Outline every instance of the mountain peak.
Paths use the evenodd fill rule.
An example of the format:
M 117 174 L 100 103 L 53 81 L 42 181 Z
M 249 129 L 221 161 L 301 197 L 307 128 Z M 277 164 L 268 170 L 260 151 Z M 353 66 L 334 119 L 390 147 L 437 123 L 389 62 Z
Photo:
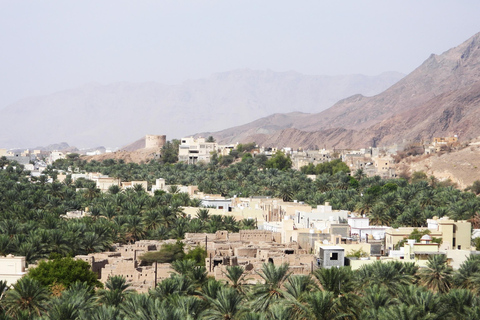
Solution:
M 372 141 L 385 144 L 390 143 L 400 143 L 405 139 L 413 140 L 430 139 L 435 136 L 447 136 L 456 134 L 465 139 L 480 136 L 480 108 L 480 32 L 459 45 L 446 51 L 440 55 L 432 54 L 418 67 L 412 72 L 383 92 L 373 96 L 367 97 L 357 94 L 341 100 L 327 110 L 311 115 L 306 118 L 292 115 L 288 118 L 282 118 L 281 123 L 273 121 L 280 117 L 270 119 L 269 128 L 279 128 L 273 135 L 255 136 L 257 143 L 274 141 L 279 146 L 311 145 L 311 139 L 322 139 L 332 145 L 344 147 L 366 147 L 372 145 Z M 244 140 L 236 139 L 230 131 L 229 139 L 244 142 L 251 140 L 245 133 L 238 133 Z M 295 139 L 287 137 L 294 132 L 289 128 L 294 128 L 304 132 L 295 132 Z M 222 132 L 218 132 L 217 136 L 222 137 Z

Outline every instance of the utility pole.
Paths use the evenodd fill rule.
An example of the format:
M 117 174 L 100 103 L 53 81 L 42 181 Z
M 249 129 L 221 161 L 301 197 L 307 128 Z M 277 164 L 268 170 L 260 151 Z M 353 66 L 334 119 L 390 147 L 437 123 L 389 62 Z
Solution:
M 155 275 L 154 288 L 158 287 L 157 286 L 157 266 L 158 262 L 156 260 L 155 262 L 155 272 L 154 270 Z

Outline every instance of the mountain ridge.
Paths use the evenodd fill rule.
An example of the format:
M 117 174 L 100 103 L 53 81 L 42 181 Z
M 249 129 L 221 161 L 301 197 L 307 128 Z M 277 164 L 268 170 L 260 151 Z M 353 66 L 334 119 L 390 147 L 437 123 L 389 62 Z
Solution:
M 168 139 L 180 138 L 191 132 L 215 131 L 249 122 L 261 117 L 277 112 L 283 113 L 292 111 L 315 112 L 321 111 L 340 99 L 351 94 L 361 92 L 365 94 L 381 91 L 403 76 L 394 72 L 383 73 L 378 76 L 351 75 L 347 76 L 318 76 L 304 75 L 294 72 L 280 72 L 242 69 L 215 74 L 208 78 L 186 81 L 180 84 L 168 85 L 152 82 L 138 83 L 120 82 L 104 85 L 89 83 L 79 87 L 54 93 L 50 95 L 23 99 L 2 109 L 2 126 L 0 126 L 0 147 L 10 148 L 23 146 L 27 147 L 65 141 L 80 148 L 101 145 L 112 147 L 125 145 L 129 141 L 133 141 L 148 133 L 166 134 Z
M 356 94 L 341 100 L 327 110 L 305 116 L 291 115 L 281 121 L 290 125 L 279 130 L 262 136 L 248 134 L 255 125 L 247 123 L 241 128 L 245 131 L 238 133 L 239 139 L 225 131 L 210 133 L 221 142 L 244 142 L 253 141 L 270 146 L 275 143 L 279 147 L 310 147 L 320 144 L 327 144 L 339 147 L 366 147 L 378 144 L 398 143 L 406 139 L 414 141 L 430 139 L 435 135 L 451 135 L 461 133 L 462 138 L 470 139 L 480 135 L 480 131 L 471 125 L 473 119 L 480 120 L 480 115 L 478 98 L 480 75 L 480 33 L 439 55 L 432 54 L 416 69 L 383 92 L 371 97 Z M 446 117 L 456 112 L 457 121 L 443 121 L 443 129 L 434 123 L 442 120 L 442 114 L 446 113 Z M 332 132 L 342 133 L 336 137 Z M 429 126 L 424 123 L 428 118 Z M 271 120 L 271 127 L 276 124 Z M 287 131 L 294 128 L 298 131 Z M 299 146 L 300 141 L 304 144 Z M 463 117 L 468 114 L 468 118 Z

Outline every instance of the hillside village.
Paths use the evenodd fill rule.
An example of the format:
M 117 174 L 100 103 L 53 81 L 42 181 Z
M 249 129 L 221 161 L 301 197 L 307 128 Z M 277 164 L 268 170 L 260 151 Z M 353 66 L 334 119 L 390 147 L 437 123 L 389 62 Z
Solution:
M 253 157 L 257 155 L 265 155 L 268 159 L 278 151 L 280 151 L 291 159 L 293 169 L 300 170 L 304 167 L 310 167 L 336 159 L 341 159 L 351 170 L 352 174 L 359 170 L 368 177 L 379 176 L 384 179 L 398 177 L 402 174 L 407 175 L 414 173 L 404 162 L 400 163 L 403 158 L 412 155 L 423 155 L 427 156 L 440 155 L 452 150 L 465 148 L 469 143 L 460 144 L 456 135 L 451 137 L 436 137 L 430 142 L 422 144 L 408 144 L 400 145 L 396 144 L 388 147 L 374 147 L 358 149 L 327 149 L 313 150 L 293 149 L 288 147 L 282 148 L 268 148 L 255 146 L 250 150 Z M 231 151 L 236 149 L 238 144 L 221 145 L 213 140 L 209 142 L 207 138 L 197 137 L 185 137 L 180 140 L 177 152 L 179 162 L 190 164 L 209 164 L 212 158 L 229 156 Z M 96 149 L 82 153 L 86 158 L 102 160 L 107 159 L 134 159 L 138 162 L 143 162 L 155 159 L 159 160 L 166 141 L 166 135 L 146 135 L 143 139 L 143 146 L 133 151 L 115 151 L 103 149 Z M 16 161 L 37 176 L 51 164 L 60 159 L 65 159 L 70 155 L 83 155 L 81 152 L 30 150 L 14 150 L 0 149 L 0 157 L 5 156 L 7 160 Z M 459 183 L 465 188 L 474 181 L 463 181 Z M 455 180 L 454 176 L 443 176 L 439 180 Z M 72 177 L 80 177 L 77 172 Z M 471 145 L 478 146 L 473 141 Z
M 0 103 L 0 320 L 480 320 L 480 23 L 480 1 L 349 1 L 311 1 L 150 1 L 130 2 L 106 0 L 56 3 L 8 1 L 0 2 L 1 83 Z
M 368 215 L 346 210 L 333 210 L 329 202 L 314 207 L 299 201 L 284 201 L 280 198 L 262 197 L 228 197 L 200 192 L 197 186 L 167 185 L 165 179 L 158 177 L 151 186 L 148 181 L 125 181 L 95 172 L 81 172 L 76 168 L 70 168 L 67 172 L 58 171 L 46 181 L 64 183 L 68 176 L 72 184 L 78 179 L 92 180 L 101 192 L 106 193 L 114 186 L 120 190 L 141 189 L 153 196 L 158 192 L 181 192 L 198 201 L 211 215 L 228 216 L 238 221 L 245 219 L 255 221 L 255 230 L 241 230 L 237 232 L 222 230 L 212 233 L 186 233 L 183 241 L 187 248 L 203 247 L 206 251 L 205 265 L 209 275 L 218 280 L 225 279 L 226 266 L 242 266 L 252 283 L 260 280 L 259 271 L 265 262 L 280 265 L 287 263 L 292 274 L 308 275 L 316 269 L 349 266 L 354 270 L 377 261 L 386 262 L 390 261 L 413 262 L 420 267 L 426 267 L 430 255 L 444 255 L 450 266 L 457 270 L 470 255 L 480 254 L 471 243 L 473 239 L 480 236 L 480 230 L 474 229 L 469 221 L 435 217 L 428 219 L 426 227 L 407 227 L 395 228 L 385 225 L 371 224 Z M 124 276 L 129 284 L 139 292 L 146 292 L 154 287 L 156 283 L 169 277 L 173 270 L 169 264 L 142 265 L 141 256 L 148 252 L 157 251 L 166 243 L 171 243 L 175 240 L 143 240 L 130 244 L 115 244 L 111 251 L 79 255 L 74 258 L 88 262 L 103 284 L 112 276 Z M 252 157 L 262 154 L 269 158 L 280 151 L 291 159 L 292 169 L 296 170 L 340 159 L 348 166 L 352 175 L 360 170 L 364 176 L 379 176 L 383 179 L 397 178 L 395 163 L 399 146 L 393 146 L 389 148 L 374 148 L 355 150 L 297 150 L 254 147 L 251 151 Z M 178 161 L 192 165 L 211 162 L 213 155 L 227 156 L 238 146 L 232 145 L 221 145 L 203 138 L 181 138 L 178 151 Z M 38 177 L 57 160 L 65 159 L 69 155 L 58 150 L 47 153 L 38 150 L 15 153 L 3 150 L 0 156 L 9 161 L 15 161 L 29 171 L 32 177 Z M 0 259 L 0 269 L 7 270 L 0 275 L 0 279 L 12 284 L 27 272 L 25 257 L 10 255 Z M 425 155 L 441 152 L 459 145 L 456 137 L 444 138 L 435 138 L 431 144 L 423 146 Z M 145 137 L 145 149 L 154 150 L 161 157 L 161 150 L 166 141 L 165 136 L 150 136 Z M 83 211 L 70 211 L 63 215 L 63 219 L 82 219 L 91 215 L 87 208 Z M 197 215 L 198 207 L 182 207 L 184 214 L 190 217 Z M 416 239 L 410 236 L 415 233 L 424 234 Z M 309 179 L 315 180 L 316 175 L 309 175 Z

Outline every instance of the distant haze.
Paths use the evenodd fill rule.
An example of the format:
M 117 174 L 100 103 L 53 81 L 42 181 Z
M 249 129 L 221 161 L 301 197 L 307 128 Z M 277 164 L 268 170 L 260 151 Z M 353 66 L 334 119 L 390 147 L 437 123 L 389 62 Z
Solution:
M 107 85 L 91 84 L 49 95 L 25 99 L 13 104 L 2 110 L 2 126 L 0 126 L 0 146 L 10 148 L 46 145 L 63 141 L 78 147 L 92 147 L 99 146 L 116 147 L 128 144 L 147 134 L 166 134 L 168 139 L 177 138 L 203 131 L 219 130 L 242 124 L 273 113 L 298 111 L 315 113 L 326 109 L 339 100 L 360 93 L 369 96 L 382 92 L 403 77 L 401 73 L 389 72 L 374 76 L 353 75 L 336 77 L 303 75 L 296 72 L 257 71 L 244 69 L 215 74 L 206 79 L 190 80 L 180 85 L 163 85 L 155 82 L 141 83 L 115 83 Z
M 46 95 L 92 82 L 107 84 L 125 81 L 136 83 L 152 81 L 165 84 L 179 84 L 188 79 L 204 78 L 214 73 L 244 68 L 282 72 L 294 70 L 303 74 L 324 75 L 340 75 L 357 74 L 376 75 L 389 70 L 409 73 L 432 53 L 442 53 L 480 30 L 480 1 L 463 0 L 449 1 L 427 0 L 421 1 L 405 0 L 323 1 L 313 0 L 297 1 L 275 0 L 211 0 L 159 1 L 93 0 L 73 1 L 31 0 L 19 1 L 5 0 L 0 2 L 0 110 L 21 99 L 33 96 Z

